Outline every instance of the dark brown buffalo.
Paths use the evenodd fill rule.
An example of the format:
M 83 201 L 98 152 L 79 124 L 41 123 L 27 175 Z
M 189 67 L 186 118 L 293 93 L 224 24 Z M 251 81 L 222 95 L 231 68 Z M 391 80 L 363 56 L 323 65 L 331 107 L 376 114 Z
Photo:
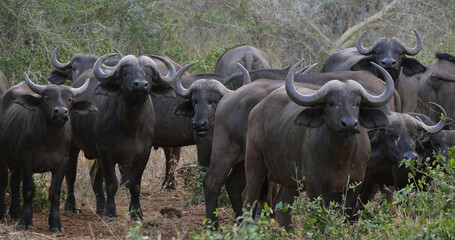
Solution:
M 400 95 L 403 106 L 410 102 L 416 102 L 417 95 L 415 91 L 417 86 L 407 86 L 413 83 L 418 83 L 409 78 L 416 74 L 424 72 L 426 68 L 419 62 L 413 58 L 406 57 L 406 55 L 413 56 L 419 53 L 422 47 L 420 36 L 416 30 L 414 31 L 417 41 L 416 46 L 412 49 L 405 46 L 399 39 L 393 38 L 383 38 L 379 40 L 372 46 L 368 48 L 363 48 L 362 41 L 365 31 L 359 36 L 356 47 L 344 49 L 329 56 L 321 72 L 345 71 L 350 70 L 354 71 L 361 70 L 369 71 L 381 78 L 380 74 L 369 62 L 374 62 L 386 69 L 394 79 L 395 87 Z M 406 109 L 402 107 L 404 113 L 415 109 Z
M 156 120 L 154 108 L 150 95 L 166 94 L 169 88 L 155 88 L 172 80 L 175 74 L 175 69 L 170 62 L 166 64 L 170 71 L 165 77 L 161 74 L 154 60 L 146 56 L 137 57 L 132 55 L 123 56 L 115 66 L 108 66 L 102 63 L 108 58 L 117 54 L 107 54 L 97 59 L 95 63 L 93 69 L 85 72 L 74 82 L 72 86 L 79 86 L 82 79 L 90 78 L 90 83 L 87 91 L 77 98 L 92 101 L 99 107 L 99 114 L 86 116 L 72 115 L 73 140 L 75 144 L 70 153 L 70 159 L 77 159 L 78 151 L 82 149 L 87 158 L 96 160 L 91 169 L 92 180 L 97 202 L 97 213 L 102 214 L 104 218 L 116 217 L 116 209 L 114 197 L 118 187 L 118 181 L 115 175 L 115 164 L 128 166 L 129 182 L 128 186 L 131 194 L 130 215 L 134 218 L 141 218 L 142 214 L 139 201 L 140 185 L 142 174 L 148 160 L 152 145 Z M 103 178 L 104 180 L 107 197 L 105 202 L 103 190 Z
M 431 137 L 438 135 L 444 126 L 445 121 L 441 120 L 436 124 L 432 123 L 431 126 L 423 122 L 413 113 L 398 113 L 394 112 L 387 116 L 390 125 L 374 131 L 370 140 L 371 146 L 371 153 L 365 175 L 365 179 L 361 186 L 359 209 L 368 201 L 371 201 L 378 190 L 382 187 L 386 186 L 391 190 L 404 188 L 409 183 L 408 178 L 410 171 L 402 162 L 403 159 L 408 159 L 414 161 L 423 162 L 431 151 L 429 146 L 425 154 L 419 150 L 424 142 L 428 142 Z M 444 109 L 438 106 L 441 111 L 445 113 Z M 387 200 L 392 201 L 389 195 Z
M 211 164 L 204 179 L 204 188 L 206 207 L 206 217 L 213 221 L 217 221 L 214 212 L 218 205 L 218 196 L 222 186 L 225 184 L 233 207 L 237 215 L 242 214 L 242 207 L 241 192 L 245 185 L 244 161 L 245 151 L 245 141 L 246 137 L 248 116 L 252 108 L 272 92 L 277 89 L 284 86 L 284 79 L 286 75 L 279 74 L 279 79 L 258 79 L 247 85 L 238 89 L 232 93 L 227 94 L 220 102 L 218 106 L 215 118 L 215 123 L 214 138 Z M 364 71 L 348 71 L 346 72 L 339 72 L 312 74 L 296 74 L 295 77 L 297 82 L 305 82 L 307 87 L 318 89 L 324 84 L 333 79 L 339 79 L 345 81 L 349 79 L 354 79 L 363 85 L 368 91 L 378 94 L 382 93 L 385 88 L 385 82 Z M 395 104 L 400 105 L 398 100 L 397 104 L 392 98 L 385 110 L 389 109 L 396 110 Z M 312 70 L 311 66 L 308 70 Z
M 0 126 L 2 130 L 0 134 L 0 158 L 2 167 L 0 173 L 1 184 L 0 195 L 0 215 L 3 219 L 6 215 L 5 192 L 8 181 L 8 168 L 12 170 L 15 176 L 11 183 L 11 201 L 10 214 L 13 219 L 20 217 L 18 225 L 21 229 L 29 229 L 33 225 L 32 202 L 35 191 L 35 186 L 33 180 L 33 173 L 49 171 L 53 174 L 49 191 L 49 199 L 51 206 L 49 217 L 50 230 L 56 232 L 63 232 L 60 216 L 59 205 L 61 186 L 66 170 L 71 142 L 71 122 L 70 114 L 84 115 L 98 110 L 92 102 L 75 100 L 88 88 L 88 80 L 83 81 L 79 88 L 73 88 L 66 86 L 49 85 L 43 86 L 34 84 L 24 73 L 25 82 L 21 82 L 4 93 L 0 100 Z M 19 188 L 22 180 L 22 194 L 24 201 L 21 215 L 19 208 Z
M 351 80 L 342 81 L 336 80 L 329 81 L 317 90 L 310 89 L 300 85 L 296 88 L 294 82 L 294 73 L 298 65 L 294 65 L 289 72 L 286 81 L 286 87 L 278 89 L 270 94 L 255 107 L 251 112 L 248 119 L 248 129 L 246 143 L 245 165 L 246 185 L 244 192 L 245 196 L 244 207 L 251 206 L 258 197 L 265 177 L 269 176 L 270 180 L 280 184 L 280 189 L 274 201 L 292 204 L 294 196 L 301 182 L 308 197 L 313 199 L 321 195 L 323 202 L 326 206 L 332 201 L 346 205 L 345 213 L 350 214 L 356 202 L 358 192 L 344 189 L 347 184 L 363 181 L 370 151 L 367 128 L 381 127 L 387 125 L 387 118 L 381 107 L 387 104 L 393 95 L 394 87 L 393 80 L 386 70 L 373 63 L 383 74 L 387 84 L 386 90 L 378 96 L 370 94 L 362 85 L 355 81 Z M 279 224 L 292 229 L 290 212 L 275 211 L 276 217 Z M 342 194 L 347 192 L 346 201 L 342 202 Z
M 267 53 L 264 51 L 249 45 L 239 45 L 225 51 L 220 57 L 217 62 L 215 68 L 214 73 L 222 75 L 227 77 L 232 75 L 236 73 L 241 73 L 238 68 L 237 63 L 241 64 L 249 71 L 260 69 L 267 69 L 271 68 L 271 61 Z
M 437 60 L 429 65 L 426 71 L 420 78 L 418 89 L 418 98 L 419 96 L 418 105 L 418 111 L 430 117 L 434 121 L 438 121 L 440 116 L 438 111 L 436 111 L 428 106 L 428 102 L 434 102 L 440 104 L 448 113 L 448 118 L 447 123 L 450 129 L 455 129 L 455 101 L 453 101 L 453 95 L 455 88 L 455 56 L 445 53 L 437 53 L 436 56 Z
M 173 98 L 153 97 L 152 100 L 154 103 L 157 119 L 157 127 L 153 141 L 155 148 L 162 146 L 166 157 L 166 173 L 165 178 L 162 184 L 162 189 L 173 189 L 174 180 L 174 167 L 178 161 L 180 154 L 180 148 L 173 148 L 167 146 L 182 146 L 177 144 L 174 138 L 168 138 L 168 134 L 165 130 L 167 125 L 172 125 L 171 129 L 175 129 L 175 125 L 179 125 L 181 121 L 179 122 L 167 123 L 174 118 L 173 114 L 174 108 L 170 106 L 176 106 L 184 100 Z M 51 61 L 56 70 L 53 70 L 48 80 L 56 84 L 62 84 L 67 80 L 75 81 L 81 74 L 87 71 L 93 75 L 92 69 L 95 62 L 99 57 L 92 54 L 75 54 L 69 62 L 61 63 L 57 58 L 57 54 L 61 44 L 53 50 L 51 57 Z M 65 211 L 78 212 L 74 195 L 74 183 L 76 179 L 77 161 L 70 161 L 66 177 L 67 185 L 67 195 L 65 205 Z M 166 74 L 168 69 L 163 61 L 159 60 L 156 62 L 161 74 Z M 126 184 L 128 179 L 125 172 L 129 171 L 127 167 L 125 169 L 119 164 L 119 168 L 122 173 L 121 184 Z M 105 64 L 112 66 L 118 63 L 117 59 L 112 60 L 107 60 Z M 180 69 L 180 65 L 168 58 L 166 58 L 176 69 Z M 117 51 L 120 59 L 123 56 Z M 159 87 L 170 87 L 163 84 Z

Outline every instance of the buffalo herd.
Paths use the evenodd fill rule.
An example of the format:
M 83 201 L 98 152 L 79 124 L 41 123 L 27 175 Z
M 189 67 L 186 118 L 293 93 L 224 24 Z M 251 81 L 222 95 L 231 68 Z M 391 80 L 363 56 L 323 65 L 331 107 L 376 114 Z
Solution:
M 130 191 L 129 215 L 138 221 L 143 218 L 140 201 L 141 179 L 152 149 L 162 147 L 166 157 L 166 173 L 161 189 L 175 190 L 174 171 L 180 157 L 180 147 L 196 144 L 198 164 L 207 168 L 203 182 L 207 218 L 215 230 L 218 225 L 216 212 L 221 188 L 225 186 L 235 214 L 240 217 L 245 209 L 259 208 L 266 203 L 272 207 L 281 202 L 291 204 L 303 190 L 310 199 L 321 197 L 323 207 L 335 202 L 344 205 L 347 216 L 354 221 L 356 213 L 381 189 L 402 189 L 413 179 L 408 179 L 409 171 L 402 163 L 403 158 L 421 162 L 432 161 L 434 152 L 441 152 L 445 157 L 455 141 L 455 111 L 452 96 L 455 85 L 455 56 L 447 53 L 436 53 L 436 61 L 427 66 L 412 58 L 422 50 L 422 39 L 415 29 L 416 45 L 411 48 L 395 38 L 383 38 L 367 48 L 363 43 L 364 32 L 360 34 L 355 47 L 341 50 L 328 57 L 320 73 L 310 73 L 317 64 L 298 70 L 303 60 L 286 69 L 274 69 L 266 51 L 247 45 L 239 45 L 228 50 L 219 57 L 213 73 L 191 74 L 186 72 L 194 63 L 182 66 L 168 57 L 123 55 L 118 51 L 98 57 L 92 54 L 76 54 L 66 64 L 57 60 L 58 45 L 51 55 L 51 62 L 55 69 L 48 78 L 49 85 L 35 84 L 24 72 L 24 81 L 9 88 L 7 78 L 0 72 L 0 164 L 0 218 L 19 219 L 18 228 L 29 229 L 33 226 L 32 201 L 35 191 L 32 173 L 51 172 L 49 227 L 52 232 L 63 232 L 59 206 L 63 178 L 66 178 L 67 193 L 64 211 L 78 213 L 74 189 L 79 151 L 88 159 L 94 159 L 90 172 L 96 200 L 96 212 L 106 221 L 117 217 L 115 197 L 119 184 L 124 184 Z M 276 221 L 286 229 L 292 229 L 291 214 L 285 211 L 275 211 Z M 5 201 L 5 193 L 8 186 L 11 192 L 9 213 Z M 121 171 L 121 180 L 116 179 L 115 166 Z M 352 183 L 361 183 L 354 189 L 346 187 Z M 20 194 L 23 200 L 21 209 Z

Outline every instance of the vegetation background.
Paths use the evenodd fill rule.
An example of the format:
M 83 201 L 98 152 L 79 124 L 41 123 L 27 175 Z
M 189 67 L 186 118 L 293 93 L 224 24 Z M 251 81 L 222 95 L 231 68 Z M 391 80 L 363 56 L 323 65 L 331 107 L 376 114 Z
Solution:
M 44 83 L 53 68 L 50 62 L 51 51 L 59 44 L 64 44 L 58 56 L 61 62 L 67 61 L 76 53 L 93 53 L 100 56 L 118 49 L 124 54 L 145 55 L 153 54 L 166 55 L 182 64 L 193 62 L 197 63 L 192 69 L 193 73 L 212 72 L 217 59 L 227 49 L 239 44 L 250 44 L 269 52 L 275 68 L 285 68 L 304 58 L 307 64 L 319 62 L 321 68 L 328 55 L 345 48 L 353 46 L 360 33 L 367 30 L 364 45 L 369 46 L 381 37 L 396 37 L 412 48 L 415 44 L 414 28 L 421 34 L 424 49 L 415 57 L 425 65 L 434 61 L 434 52 L 447 52 L 455 55 L 455 0 L 449 0 L 221 0 L 1 0 L 0 5 L 0 69 L 12 85 L 22 81 L 22 73 L 26 72 L 37 81 Z M 437 238 L 447 239 L 455 238 L 455 195 L 453 169 L 453 159 L 443 172 L 435 167 L 425 175 L 434 177 L 430 193 L 414 192 L 409 188 L 397 193 L 395 202 L 391 205 L 372 204 L 364 213 L 357 224 L 350 226 L 339 213 L 319 208 L 319 205 L 302 198 L 293 206 L 282 206 L 292 208 L 297 222 L 295 233 L 285 233 L 265 217 L 254 223 L 246 216 L 243 225 L 235 225 L 231 222 L 225 224 L 225 233 L 207 231 L 200 234 L 201 228 L 192 234 L 191 238 L 234 238 L 255 239 L 260 236 L 267 238 Z M 193 173 L 184 180 L 191 197 L 184 197 L 179 200 L 188 200 L 185 204 L 203 214 L 201 183 L 202 175 Z M 157 193 L 164 169 L 152 167 L 143 183 L 145 197 Z M 156 218 L 145 220 L 148 227 L 147 236 L 170 238 L 157 227 L 170 224 L 174 221 Z M 78 190 L 86 196 L 91 194 L 87 166 L 78 177 L 84 179 Z M 124 227 L 129 234 L 117 233 L 114 238 L 142 238 L 140 224 L 133 228 Z M 183 160 L 192 163 L 196 157 L 194 147 L 182 153 Z M 154 159 L 164 166 L 163 156 L 159 155 Z M 177 233 L 176 238 L 189 237 Z M 416 185 L 427 183 L 423 180 Z

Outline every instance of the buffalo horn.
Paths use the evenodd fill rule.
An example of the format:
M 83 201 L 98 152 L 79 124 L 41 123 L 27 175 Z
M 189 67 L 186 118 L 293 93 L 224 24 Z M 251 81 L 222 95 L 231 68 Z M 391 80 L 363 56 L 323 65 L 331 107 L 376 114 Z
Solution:
M 311 106 L 319 104 L 324 101 L 324 97 L 329 90 L 336 86 L 333 86 L 334 82 L 326 84 L 322 87 L 316 92 L 312 94 L 308 95 L 303 95 L 298 92 L 295 87 L 294 81 L 294 77 L 296 69 L 304 60 L 302 58 L 298 63 L 291 67 L 287 75 L 286 80 L 285 86 L 288 96 L 296 103 L 302 106 Z M 317 62 L 306 69 L 302 74 L 306 74 L 312 70 L 317 64 Z
M 243 74 L 244 79 L 244 83 L 242 84 L 246 85 L 250 83 L 251 83 L 251 78 L 248 71 L 242 64 L 238 63 L 237 62 L 238 67 L 239 67 Z
M 405 47 L 405 49 L 404 53 L 408 55 L 413 56 L 417 54 L 421 51 L 422 47 L 422 44 L 420 36 L 416 30 L 413 30 L 413 31 L 415 34 L 417 41 L 416 45 L 415 47 L 411 49 L 407 47 Z
M 373 65 L 379 70 L 380 70 L 385 79 L 386 84 L 386 88 L 382 94 L 378 96 L 375 96 L 368 93 L 363 87 L 360 89 L 363 100 L 362 104 L 369 107 L 378 107 L 384 105 L 390 100 L 393 95 L 394 91 L 394 83 L 392 78 L 388 72 L 383 68 L 379 65 L 373 62 L 369 62 Z
M 34 83 L 29 79 L 28 75 L 24 72 L 23 76 L 28 87 L 34 92 L 41 95 L 41 94 L 46 88 L 46 86 L 39 85 Z
M 455 75 L 450 74 L 446 72 L 441 69 L 441 70 L 442 71 L 433 73 L 433 75 L 445 81 L 455 81 Z
M 357 41 L 356 45 L 358 52 L 362 54 L 363 55 L 368 55 L 372 53 L 373 47 L 367 48 L 367 49 L 363 47 L 362 42 L 364 34 L 365 36 L 366 31 L 365 31 L 361 33 Z
M 429 103 L 440 109 L 443 114 L 443 116 L 436 125 L 432 126 L 429 126 L 424 123 L 421 121 L 416 120 L 416 124 L 418 125 L 425 130 L 430 133 L 433 134 L 440 132 L 443 128 L 446 121 L 445 119 L 447 116 L 447 114 L 445 110 L 439 105 L 433 102 L 431 102 Z
M 95 63 L 93 68 L 94 74 L 99 80 L 107 80 L 113 77 L 116 72 L 116 70 L 120 64 L 120 61 L 116 66 L 112 67 L 103 64 L 106 59 L 113 56 L 118 55 L 118 53 L 110 53 L 104 55 L 97 59 Z
M 55 68 L 61 70 L 65 70 L 71 67 L 71 61 L 65 62 L 67 63 L 62 63 L 58 61 L 56 55 L 58 51 L 62 45 L 63 44 L 60 44 L 54 49 L 51 55 L 51 62 Z
M 181 82 L 181 77 L 188 68 L 195 64 L 196 63 L 190 63 L 186 65 L 179 69 L 176 75 L 174 83 L 174 87 L 175 91 L 179 96 L 183 98 L 188 99 L 191 97 L 191 93 L 189 89 L 184 88 Z
M 75 97 L 81 94 L 82 93 L 88 88 L 89 82 L 90 81 L 88 77 L 87 79 L 83 85 L 81 87 L 77 88 L 71 88 L 71 90 L 73 94 L 74 97 L 75 95 Z
M 166 76 L 163 77 L 157 67 L 154 69 L 157 73 L 161 80 L 162 80 L 169 83 L 169 82 L 173 81 L 176 76 L 176 71 L 175 67 L 170 61 L 163 57 L 155 55 L 151 55 L 151 57 L 158 59 L 165 63 L 166 67 L 168 68 L 168 72 Z

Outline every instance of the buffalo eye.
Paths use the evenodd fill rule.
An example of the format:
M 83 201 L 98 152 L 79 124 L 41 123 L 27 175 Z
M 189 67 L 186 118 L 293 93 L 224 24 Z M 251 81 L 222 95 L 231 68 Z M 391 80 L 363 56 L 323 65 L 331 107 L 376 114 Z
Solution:
M 73 99 L 71 98 L 69 98 L 68 101 L 70 103 L 72 103 Z
M 354 106 L 354 108 L 359 108 L 360 104 L 361 103 L 356 103 Z
M 130 73 L 125 72 L 121 75 L 125 78 L 129 78 L 130 77 Z
M 327 103 L 329 104 L 329 107 L 334 107 L 336 105 L 334 104 L 336 103 L 332 102 Z
M 49 101 L 49 97 L 45 95 L 44 97 L 43 95 L 43 100 L 44 102 L 48 102 Z

